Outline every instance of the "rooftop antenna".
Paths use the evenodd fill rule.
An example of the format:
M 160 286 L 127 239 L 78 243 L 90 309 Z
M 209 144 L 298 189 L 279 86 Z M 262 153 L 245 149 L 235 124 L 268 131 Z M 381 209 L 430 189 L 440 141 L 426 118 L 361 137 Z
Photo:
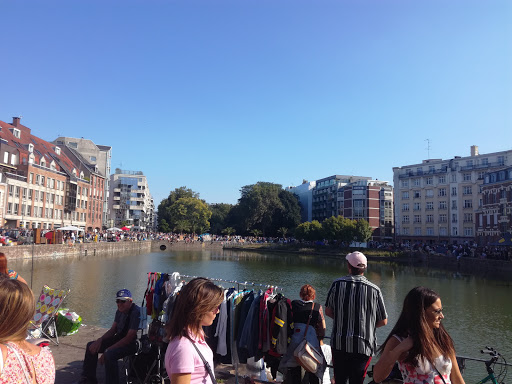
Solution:
M 427 159 L 430 159 L 430 139 L 425 139 L 425 140 L 427 143 Z

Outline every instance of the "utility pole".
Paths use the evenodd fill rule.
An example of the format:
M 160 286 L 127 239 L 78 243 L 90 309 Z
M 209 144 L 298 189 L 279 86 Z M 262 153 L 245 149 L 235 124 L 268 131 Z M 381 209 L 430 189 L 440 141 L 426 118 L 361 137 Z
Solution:
M 430 159 L 430 139 L 425 139 L 425 140 L 427 143 L 427 159 Z

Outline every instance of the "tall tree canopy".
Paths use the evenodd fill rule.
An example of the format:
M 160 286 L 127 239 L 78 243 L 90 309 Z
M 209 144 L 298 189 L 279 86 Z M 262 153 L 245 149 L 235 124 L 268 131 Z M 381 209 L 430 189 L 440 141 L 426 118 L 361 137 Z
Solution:
M 206 231 L 210 228 L 210 224 L 209 220 L 212 214 L 208 206 L 204 201 L 199 199 L 199 194 L 185 187 L 181 187 L 170 192 L 169 197 L 162 200 L 158 207 L 159 230 L 167 232 L 168 231 L 191 233 L 202 233 Z
M 241 196 L 236 206 L 231 210 L 227 221 L 237 230 L 237 233 L 242 234 L 254 233 L 254 230 L 261 231 L 262 235 L 267 236 L 276 236 L 280 228 L 294 229 L 300 222 L 300 206 L 297 197 L 288 191 L 283 190 L 281 185 L 268 182 L 258 182 L 258 183 L 242 187 L 241 192 Z
M 233 206 L 234 205 L 222 203 L 216 204 L 210 204 L 209 207 L 212 213 L 210 221 L 210 233 L 220 235 L 223 229 L 227 228 L 227 218 L 229 213 Z

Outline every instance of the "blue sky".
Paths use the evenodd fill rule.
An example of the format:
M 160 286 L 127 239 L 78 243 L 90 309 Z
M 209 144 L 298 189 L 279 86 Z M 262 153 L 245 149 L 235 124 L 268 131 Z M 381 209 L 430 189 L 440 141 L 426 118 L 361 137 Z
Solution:
M 482 154 L 511 148 L 512 98 L 512 7 L 511 1 L 359 0 L 309 0 L 51 1 L 0 1 L 1 27 L 0 46 L 3 57 L 0 63 L 0 120 L 11 122 L 11 116 L 23 115 L 22 123 L 33 129 L 33 133 L 50 142 L 60 135 L 85 138 L 113 147 L 112 168 L 144 171 L 157 204 L 177 187 L 188 186 L 209 203 L 236 203 L 242 186 L 265 180 L 290 186 L 336 174 L 352 174 L 392 181 L 392 167 L 417 163 L 428 158 L 426 138 L 430 140 L 430 159 L 469 155 L 470 145 L 478 145 Z

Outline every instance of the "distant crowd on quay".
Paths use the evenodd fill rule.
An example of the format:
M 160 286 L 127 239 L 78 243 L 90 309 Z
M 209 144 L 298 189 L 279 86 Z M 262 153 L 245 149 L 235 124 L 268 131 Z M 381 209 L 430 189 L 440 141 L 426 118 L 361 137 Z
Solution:
M 290 237 L 276 237 L 229 235 L 216 235 L 212 234 L 196 235 L 147 231 L 114 231 L 105 230 L 95 232 L 63 231 L 61 243 L 81 243 L 158 240 L 173 243 L 220 243 L 224 246 L 264 245 L 312 247 L 319 252 L 323 250 L 330 251 L 351 248 L 351 243 L 325 240 L 319 241 L 305 241 Z M 452 258 L 475 258 L 512 261 L 512 247 L 504 246 L 480 246 L 473 242 L 466 242 L 462 244 L 431 243 L 416 242 L 412 243 L 406 242 L 393 242 L 389 243 L 370 241 L 361 246 L 368 249 L 379 250 L 387 252 L 409 252 L 421 256 L 437 254 Z M 25 245 L 33 243 L 34 231 L 29 229 L 16 228 L 14 229 L 0 229 L 0 245 L 6 246 L 11 245 Z M 52 230 L 41 230 L 41 240 L 39 244 L 52 244 Z

